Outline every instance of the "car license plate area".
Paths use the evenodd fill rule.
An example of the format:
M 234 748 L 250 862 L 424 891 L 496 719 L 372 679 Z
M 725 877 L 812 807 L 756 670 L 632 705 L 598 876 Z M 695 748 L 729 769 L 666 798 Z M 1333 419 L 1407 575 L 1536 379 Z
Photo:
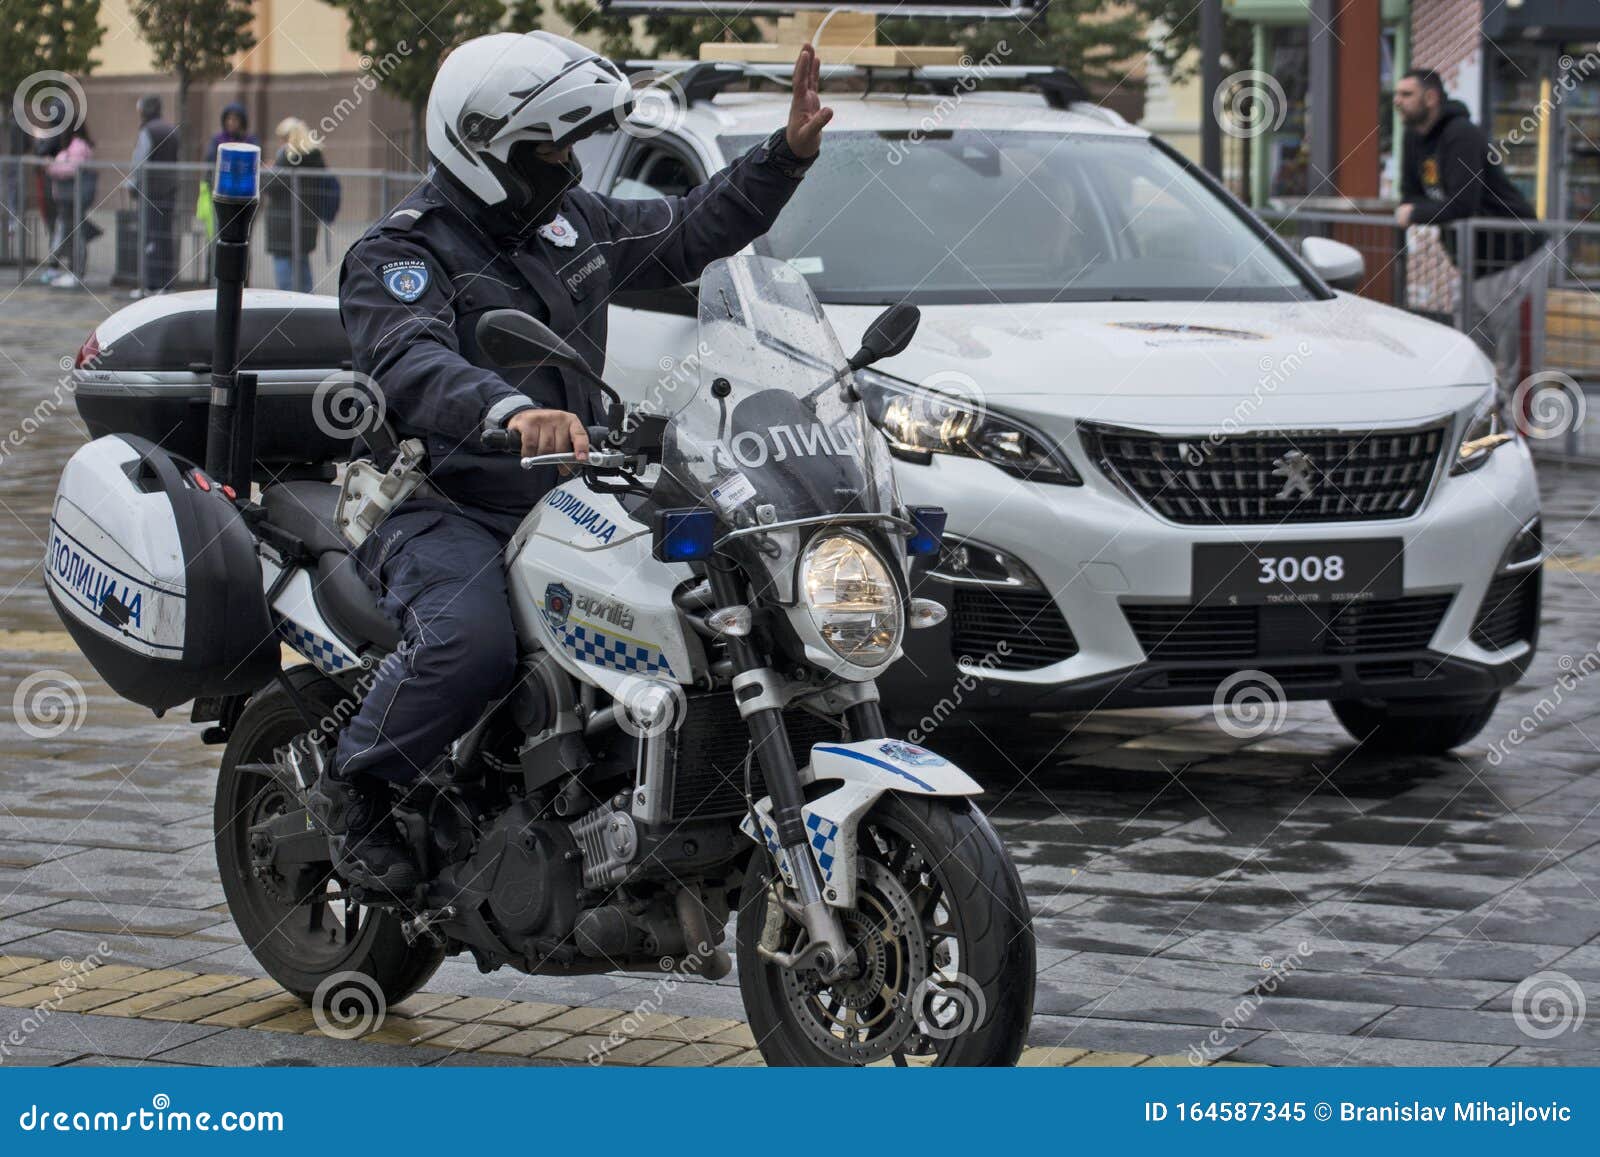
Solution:
M 1334 604 L 1400 597 L 1403 592 L 1403 543 L 1400 538 L 1351 540 L 1326 540 L 1245 544 L 1197 544 L 1193 547 L 1192 601 L 1198 605 Z

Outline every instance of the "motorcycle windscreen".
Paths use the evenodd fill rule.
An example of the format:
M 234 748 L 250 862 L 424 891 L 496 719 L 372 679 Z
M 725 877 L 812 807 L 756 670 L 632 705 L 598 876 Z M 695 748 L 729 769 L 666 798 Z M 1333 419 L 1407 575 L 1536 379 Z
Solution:
M 661 397 L 672 418 L 664 442 L 663 467 L 692 500 L 713 507 L 733 527 L 755 525 L 757 507 L 772 505 L 777 522 L 838 513 L 887 513 L 897 505 L 886 441 L 867 420 L 864 405 L 851 401 L 841 387 L 850 380 L 845 353 L 803 275 L 785 262 L 758 256 L 741 256 L 713 262 L 700 281 L 698 373 Z

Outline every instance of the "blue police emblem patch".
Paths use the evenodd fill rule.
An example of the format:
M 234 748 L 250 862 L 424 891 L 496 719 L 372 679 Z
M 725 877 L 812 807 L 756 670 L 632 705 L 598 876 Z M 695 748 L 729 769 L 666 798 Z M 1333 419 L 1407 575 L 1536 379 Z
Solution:
M 571 591 L 562 583 L 551 583 L 546 587 L 544 611 L 547 620 L 554 626 L 560 626 L 566 622 L 571 608 L 572 600 Z
M 399 301 L 409 304 L 419 299 L 428 285 L 429 275 L 425 263 L 420 260 L 406 260 L 387 263 L 380 268 L 380 276 L 387 291 Z

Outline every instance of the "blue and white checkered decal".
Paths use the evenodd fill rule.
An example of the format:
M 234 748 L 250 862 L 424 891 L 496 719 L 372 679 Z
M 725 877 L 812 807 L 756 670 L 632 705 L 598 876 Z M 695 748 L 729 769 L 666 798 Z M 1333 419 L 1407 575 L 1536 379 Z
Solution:
M 780 872 L 786 883 L 794 885 L 794 877 L 787 853 L 780 845 L 775 827 L 765 813 L 758 812 L 765 843 L 777 862 Z M 740 824 L 741 829 L 749 838 L 755 839 L 751 817 L 747 814 Z
M 361 666 L 360 662 L 339 644 L 323 637 L 288 619 L 278 618 L 277 631 L 289 646 L 312 662 L 317 668 L 327 674 L 336 674 L 346 669 Z
M 579 661 L 621 672 L 636 674 L 658 674 L 674 678 L 667 657 L 658 649 L 639 641 L 607 634 L 593 625 L 577 620 L 558 621 L 546 613 L 545 621 L 559 642 Z
M 817 855 L 818 863 L 825 879 L 831 880 L 837 851 L 837 837 L 839 833 L 839 826 L 831 821 L 814 813 L 806 816 L 806 825 L 809 831 L 810 842 Z

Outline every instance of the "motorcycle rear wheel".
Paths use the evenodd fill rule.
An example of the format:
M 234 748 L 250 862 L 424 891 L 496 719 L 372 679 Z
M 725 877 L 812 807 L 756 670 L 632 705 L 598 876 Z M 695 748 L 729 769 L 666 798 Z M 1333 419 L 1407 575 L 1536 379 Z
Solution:
M 1028 906 L 1017 873 L 988 820 L 967 799 L 917 799 L 889 793 L 860 821 L 857 906 L 845 915 L 846 932 L 857 954 L 858 976 L 830 986 L 815 973 L 787 969 L 762 957 L 757 950 L 768 916 L 771 859 L 758 853 L 741 896 L 737 925 L 739 980 L 750 1027 L 769 1066 L 829 1066 L 911 1062 L 950 1066 L 1014 1065 L 1023 1049 L 1032 1013 L 1035 977 L 1035 946 Z M 786 951 L 798 928 L 790 921 L 782 934 Z
M 381 993 L 385 1008 L 418 991 L 445 958 L 443 948 L 424 941 L 409 946 L 402 935 L 399 918 L 389 912 L 330 898 L 343 891 L 329 864 L 303 870 L 297 880 L 262 880 L 254 874 L 250 851 L 250 828 L 275 814 L 302 806 L 294 786 L 256 769 L 275 764 L 276 753 L 308 730 L 303 718 L 281 686 L 275 684 L 253 696 L 234 725 L 223 753 L 214 810 L 215 849 L 226 900 L 245 944 L 268 974 L 287 990 L 308 1003 L 326 980 L 325 1002 L 347 987 Z M 341 711 L 342 689 L 309 667 L 296 667 L 288 676 L 308 710 L 327 720 L 347 717 L 349 704 Z

